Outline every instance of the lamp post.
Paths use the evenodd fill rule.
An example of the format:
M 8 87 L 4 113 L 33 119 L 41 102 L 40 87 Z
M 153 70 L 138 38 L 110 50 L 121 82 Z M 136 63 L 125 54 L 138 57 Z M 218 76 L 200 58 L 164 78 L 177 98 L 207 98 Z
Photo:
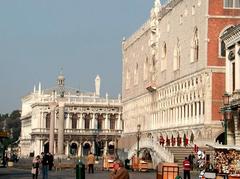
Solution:
M 139 123 L 137 126 L 137 158 L 139 158 L 139 151 L 140 153 L 139 148 L 139 143 L 141 136 L 141 131 L 140 133 L 141 126 Z
M 226 91 L 222 97 L 223 99 L 223 103 L 224 107 L 223 105 L 222 109 L 224 120 L 224 125 L 223 123 L 224 129 L 224 145 L 227 145 L 227 134 L 228 124 L 228 120 L 230 120 L 231 110 L 230 105 L 229 107 L 229 102 L 230 96 Z

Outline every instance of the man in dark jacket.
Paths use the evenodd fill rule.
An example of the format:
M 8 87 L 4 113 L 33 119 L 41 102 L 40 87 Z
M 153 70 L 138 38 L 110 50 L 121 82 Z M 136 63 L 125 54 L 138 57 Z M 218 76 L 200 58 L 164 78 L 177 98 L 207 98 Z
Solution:
M 123 162 L 121 160 L 118 160 L 114 161 L 114 167 L 113 165 L 114 170 L 111 174 L 110 172 L 110 179 L 129 179 L 129 175 L 128 171 L 124 168 Z
M 42 152 L 41 154 L 42 156 L 41 162 L 42 164 L 42 173 L 43 179 L 48 179 L 48 173 L 49 163 L 49 159 L 48 155 Z

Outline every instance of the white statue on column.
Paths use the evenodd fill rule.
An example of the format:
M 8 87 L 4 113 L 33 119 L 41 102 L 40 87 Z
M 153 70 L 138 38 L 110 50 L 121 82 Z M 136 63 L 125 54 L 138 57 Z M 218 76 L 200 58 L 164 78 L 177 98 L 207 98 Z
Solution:
M 101 80 L 98 74 L 95 79 L 95 90 L 96 96 L 100 96 L 100 86 Z

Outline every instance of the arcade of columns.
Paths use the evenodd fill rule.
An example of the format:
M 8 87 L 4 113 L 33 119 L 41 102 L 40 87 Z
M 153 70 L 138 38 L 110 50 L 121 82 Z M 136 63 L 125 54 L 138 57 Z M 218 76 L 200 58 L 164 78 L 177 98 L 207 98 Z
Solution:
M 189 141 L 191 138 L 198 139 L 200 143 L 206 139 L 212 138 L 214 140 L 219 134 L 219 128 L 211 126 L 207 127 L 203 124 L 209 124 L 211 119 L 211 80 L 211 72 L 205 70 L 184 78 L 159 89 L 152 93 L 148 93 L 136 99 L 129 101 L 125 104 L 125 108 L 123 110 L 125 123 L 128 127 L 125 131 L 125 135 L 132 135 L 136 130 L 137 124 L 140 124 L 142 133 L 150 134 L 155 140 L 159 140 L 161 135 L 165 142 L 169 139 L 173 138 L 177 139 L 178 135 L 183 140 L 184 134 Z M 130 112 L 134 109 L 135 113 Z M 183 141 L 181 143 L 183 146 Z
M 104 153 L 106 153 L 110 142 L 114 142 L 120 137 L 122 128 L 121 114 L 119 108 L 113 107 L 111 108 L 102 106 L 98 108 L 99 107 L 80 107 L 72 106 L 64 102 L 62 98 L 57 102 L 53 102 L 49 104 L 50 111 L 42 113 L 42 119 L 39 120 L 44 122 L 40 123 L 40 128 L 44 128 L 45 126 L 50 125 L 49 134 L 49 139 L 47 135 L 43 138 L 40 138 L 39 142 L 40 148 L 39 154 L 43 149 L 45 143 L 49 142 L 49 152 L 55 154 L 60 157 L 69 155 L 69 145 L 75 142 L 78 146 L 77 156 L 82 156 L 82 149 L 84 144 L 87 143 L 89 144 L 93 153 L 94 153 L 95 149 L 95 140 L 104 141 Z M 50 118 L 50 124 L 47 124 L 47 118 Z M 78 108 L 78 110 L 71 111 L 74 108 Z M 115 142 L 114 145 L 115 148 Z

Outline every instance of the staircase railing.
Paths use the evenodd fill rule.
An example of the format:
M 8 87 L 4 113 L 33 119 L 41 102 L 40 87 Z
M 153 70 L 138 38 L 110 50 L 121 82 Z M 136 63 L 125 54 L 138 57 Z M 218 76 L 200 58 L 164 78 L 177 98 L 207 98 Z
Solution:
M 143 148 L 148 148 L 150 152 L 154 168 L 159 162 L 174 162 L 174 157 L 172 153 L 169 150 L 150 139 L 148 138 L 144 138 L 146 139 L 141 139 L 139 142 L 139 149 L 141 150 Z M 128 158 L 130 158 L 135 154 L 137 153 L 137 143 L 135 143 L 130 149 L 128 153 Z

